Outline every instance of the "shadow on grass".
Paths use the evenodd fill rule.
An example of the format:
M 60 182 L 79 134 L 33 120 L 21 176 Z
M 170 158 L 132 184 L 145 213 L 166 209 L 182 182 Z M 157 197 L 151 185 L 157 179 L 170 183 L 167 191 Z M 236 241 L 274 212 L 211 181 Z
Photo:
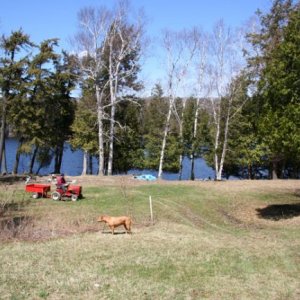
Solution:
M 290 219 L 295 217 L 300 216 L 300 204 L 275 204 L 273 205 L 269 205 L 264 208 L 260 209 L 260 208 L 256 209 L 257 213 L 258 213 L 258 217 L 270 220 L 277 221 L 281 220 L 282 219 Z
M 114 235 L 122 235 L 127 234 L 126 231 L 122 232 L 118 232 L 120 231 L 116 232 L 115 230 Z M 108 234 L 112 235 L 112 232 L 110 231 L 103 231 L 100 233 L 104 234 Z

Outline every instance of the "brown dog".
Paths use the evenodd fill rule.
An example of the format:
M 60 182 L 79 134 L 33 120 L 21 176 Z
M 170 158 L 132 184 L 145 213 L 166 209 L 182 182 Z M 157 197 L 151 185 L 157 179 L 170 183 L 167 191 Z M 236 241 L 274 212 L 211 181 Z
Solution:
M 119 226 L 122 225 L 125 227 L 127 233 L 131 233 L 131 229 L 132 221 L 130 217 L 126 216 L 115 217 L 111 217 L 106 215 L 102 215 L 98 217 L 97 221 L 100 222 L 105 222 L 110 228 L 112 232 L 113 235 L 114 233 L 114 229 Z

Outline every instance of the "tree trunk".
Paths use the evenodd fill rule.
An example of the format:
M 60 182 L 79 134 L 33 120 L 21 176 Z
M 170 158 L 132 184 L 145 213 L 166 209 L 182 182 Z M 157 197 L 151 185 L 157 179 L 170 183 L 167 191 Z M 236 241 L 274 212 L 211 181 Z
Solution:
M 214 156 L 215 172 L 215 179 L 217 180 L 221 180 L 221 178 L 219 170 L 219 160 L 218 153 L 219 141 L 219 137 L 220 131 L 219 124 L 217 124 L 215 140 L 214 152 Z
M 247 167 L 248 171 L 248 180 L 252 179 L 251 178 L 251 174 L 252 172 L 251 168 L 252 170 L 251 165 L 252 164 L 248 164 L 248 169 Z
M 20 155 L 19 148 L 16 153 L 15 162 L 13 167 L 12 174 L 18 174 L 18 170 L 20 158 Z
M 181 116 L 181 121 L 179 125 L 179 132 L 180 142 L 180 146 L 182 150 L 180 155 L 179 158 L 179 180 L 182 180 L 183 161 L 184 152 L 183 129 L 184 123 L 183 125 L 184 119 L 184 113 L 186 105 L 186 101 L 187 100 L 183 99 L 182 111 Z
M 163 138 L 161 150 L 160 157 L 158 175 L 158 179 L 161 179 L 162 177 L 163 167 L 165 152 L 167 136 L 169 131 L 170 122 L 172 111 L 172 102 L 170 98 L 169 107 L 169 108 L 166 121 Z
M 87 164 L 88 156 L 88 152 L 85 150 L 83 153 L 83 161 L 82 174 L 80 175 L 87 175 Z
M 59 174 L 61 169 L 62 160 L 63 154 L 63 145 L 63 144 L 56 147 L 55 156 L 55 161 L 54 172 L 55 174 Z
M 222 147 L 222 153 L 218 173 L 219 173 L 218 176 L 217 180 L 221 180 L 222 178 L 222 174 L 224 166 L 225 158 L 227 150 L 228 138 L 229 127 L 229 123 L 231 108 L 231 102 L 232 104 L 231 98 L 229 101 L 226 118 L 225 124 L 224 135 L 224 139 Z
M 99 168 L 98 175 L 102 176 L 103 174 L 104 176 L 104 140 L 103 135 L 104 137 L 103 122 L 103 112 L 102 101 L 102 97 L 100 93 L 100 89 L 98 85 L 96 85 L 96 90 L 97 106 L 97 110 L 98 128 L 98 132 L 99 152 Z
M 88 174 L 93 174 L 93 156 L 90 154 L 88 154 L 88 165 L 89 167 Z
M 4 145 L 2 157 L 2 174 L 7 174 L 7 163 L 6 158 L 5 143 Z
M 36 156 L 39 148 L 40 147 L 36 146 L 33 153 L 30 163 L 29 172 L 29 174 L 32 174 L 33 172 L 33 167 L 35 162 Z
M 21 152 L 20 150 L 23 143 L 23 138 L 20 138 L 18 148 L 16 154 L 15 161 L 12 173 L 14 174 L 18 174 L 18 170 L 20 158 Z
M 194 180 L 195 178 L 194 168 L 195 162 L 195 145 L 194 145 L 197 135 L 198 121 L 200 105 L 200 99 L 198 96 L 196 104 L 196 108 L 194 117 L 193 134 L 192 152 L 191 157 L 191 171 L 190 180 Z
M 113 168 L 113 162 L 114 144 L 114 137 L 115 119 L 115 114 L 116 108 L 114 102 L 114 100 L 112 100 L 113 102 L 111 107 L 110 126 L 109 141 L 109 145 L 108 164 L 107 174 L 112 176 Z
M 3 105 L 2 108 L 2 115 L 1 120 L 2 120 L 1 124 L 0 133 L 0 171 L 2 171 L 3 157 L 5 147 L 5 143 L 6 125 L 6 101 L 5 96 L 3 96 L 2 101 Z
M 190 180 L 195 180 L 195 175 L 194 171 L 195 159 L 194 153 L 192 153 L 191 156 L 191 169 Z
M 108 165 L 107 172 L 108 175 L 111 176 L 113 172 L 113 166 L 114 144 L 115 122 L 116 102 L 116 98 L 118 87 L 118 78 L 120 63 L 120 61 L 117 62 L 115 66 L 115 70 L 113 70 L 113 63 L 114 65 L 112 54 L 113 56 L 113 41 L 110 41 L 109 64 L 109 79 L 111 106 L 110 124 L 109 141 Z M 122 47 L 124 46 L 122 41 Z
M 38 175 L 42 167 L 42 163 L 40 163 L 38 169 L 37 167 L 36 175 Z
M 181 180 L 182 180 L 182 176 L 183 164 L 183 156 L 184 155 L 180 154 L 179 159 L 179 175 L 178 179 Z
M 277 167 L 278 162 L 274 160 L 272 162 L 272 178 L 273 180 L 277 180 L 278 179 L 277 170 L 278 165 Z

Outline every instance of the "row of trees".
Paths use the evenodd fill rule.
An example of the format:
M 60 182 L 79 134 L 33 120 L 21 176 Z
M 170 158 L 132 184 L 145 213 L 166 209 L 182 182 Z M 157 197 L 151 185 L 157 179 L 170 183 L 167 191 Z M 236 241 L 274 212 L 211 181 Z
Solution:
M 76 75 L 75 59 L 65 53 L 57 54 L 54 49 L 57 45 L 57 39 L 44 40 L 40 45 L 35 45 L 22 30 L 14 31 L 9 37 L 3 36 L 0 44 L 2 52 L 0 60 L 1 111 L 0 148 L 0 167 L 3 173 L 7 172 L 5 153 L 5 139 L 9 130 L 19 140 L 19 144 L 14 165 L 13 172 L 17 174 L 20 153 L 32 154 L 28 172 L 32 173 L 33 166 L 37 158 L 40 163 L 39 169 L 50 162 L 52 158 L 51 151 L 55 156 L 55 171 L 59 171 L 62 159 L 64 142 L 68 139 L 71 133 L 70 127 L 73 122 L 75 111 L 75 107 L 70 94 L 75 85 Z
M 120 1 L 114 9 L 100 8 L 84 8 L 77 14 L 80 28 L 73 41 L 75 55 L 55 53 L 56 39 L 46 40 L 38 46 L 34 45 L 22 31 L 13 32 L 10 37 L 3 37 L 1 44 L 2 54 L 0 64 L 1 108 L 0 159 L 1 168 L 5 172 L 5 138 L 8 128 L 20 141 L 14 172 L 17 172 L 18 157 L 22 153 L 31 153 L 31 171 L 36 158 L 42 167 L 55 157 L 55 173 L 60 170 L 64 142 L 68 141 L 74 149 L 79 148 L 84 151 L 83 174 L 90 173 L 91 157 L 96 156 L 99 162 L 99 175 L 125 172 L 132 168 L 149 168 L 158 170 L 158 177 L 162 176 L 162 170 L 177 171 L 181 179 L 183 157 L 188 156 L 192 160 L 191 179 L 194 179 L 194 159 L 202 156 L 214 167 L 217 181 L 223 176 L 232 174 L 248 178 L 262 177 L 267 169 L 272 178 L 283 177 L 298 178 L 300 167 L 300 97 L 299 33 L 300 21 L 299 4 L 288 0 L 275 0 L 269 13 L 264 14 L 258 13 L 258 21 L 247 25 L 247 31 L 230 29 L 220 20 L 209 34 L 197 28 L 178 32 L 164 31 L 162 39 L 162 50 L 165 56 L 165 81 L 158 82 L 153 88 L 151 97 L 143 98 L 135 96 L 143 87 L 138 78 L 141 67 L 141 56 L 145 53 L 144 18 L 142 14 L 132 15 L 127 2 Z M 81 89 L 81 96 L 76 99 L 71 98 L 71 91 L 77 87 Z

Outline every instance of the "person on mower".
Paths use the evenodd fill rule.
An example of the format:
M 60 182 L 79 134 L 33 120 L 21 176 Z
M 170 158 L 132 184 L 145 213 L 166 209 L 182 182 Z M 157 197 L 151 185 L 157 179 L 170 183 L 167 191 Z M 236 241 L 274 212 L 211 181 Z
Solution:
M 56 182 L 57 188 L 60 188 L 64 190 L 62 191 L 66 191 L 69 184 L 70 183 L 67 183 L 65 179 L 64 174 L 59 174 L 61 175 L 57 177 L 57 184 Z

